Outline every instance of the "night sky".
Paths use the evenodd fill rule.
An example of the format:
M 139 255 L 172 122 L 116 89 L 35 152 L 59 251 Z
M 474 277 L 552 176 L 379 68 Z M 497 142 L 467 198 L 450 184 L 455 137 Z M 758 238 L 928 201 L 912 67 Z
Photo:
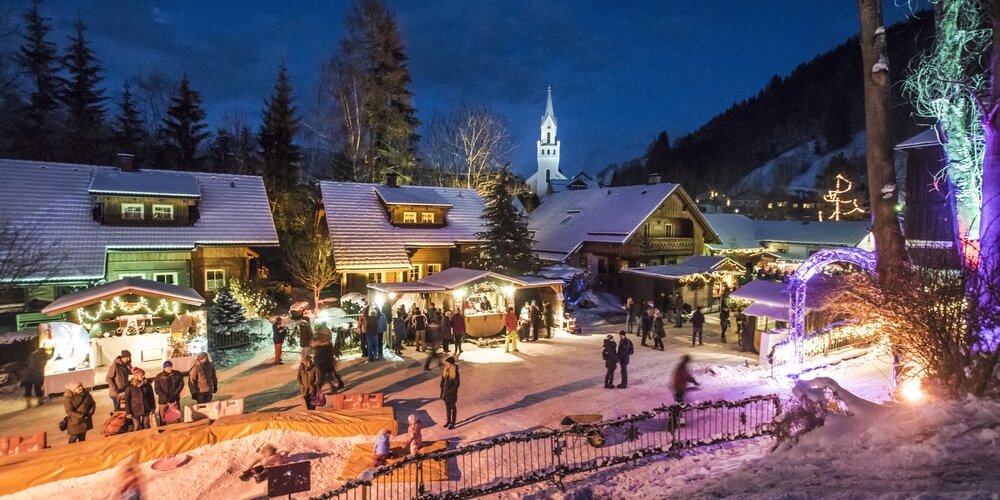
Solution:
M 686 2 L 591 2 L 567 0 L 534 1 L 387 0 L 403 32 L 419 119 L 424 123 L 460 104 L 485 105 L 503 114 L 511 124 L 515 171 L 527 173 L 535 170 L 535 147 L 547 84 L 552 86 L 562 148 L 561 169 L 570 176 L 581 169 L 595 171 L 611 162 L 639 157 L 660 129 L 675 138 L 693 130 L 735 102 L 756 94 L 774 74 L 781 75 L 857 33 L 858 23 L 855 1 L 741 0 Z M 258 121 L 264 98 L 270 93 L 280 60 L 289 66 L 300 110 L 312 106 L 320 62 L 331 54 L 341 36 L 349 1 L 113 1 L 43 0 L 42 11 L 51 21 L 61 51 L 77 17 L 88 26 L 88 35 L 106 70 L 105 84 L 116 101 L 123 80 L 157 67 L 169 75 L 190 74 L 194 88 L 201 91 L 212 123 L 228 112 L 240 112 Z M 912 12 L 906 1 L 886 0 L 886 23 L 893 24 Z M 25 0 L 8 4 L 19 17 L 29 3 Z

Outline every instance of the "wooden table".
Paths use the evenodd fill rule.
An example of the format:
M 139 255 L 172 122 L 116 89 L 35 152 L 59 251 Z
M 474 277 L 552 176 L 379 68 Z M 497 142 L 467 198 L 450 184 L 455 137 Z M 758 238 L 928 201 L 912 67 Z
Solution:
M 91 368 L 65 372 L 49 373 L 45 375 L 43 386 L 44 393 L 47 395 L 65 392 L 65 385 L 71 382 L 80 382 L 84 387 L 89 389 L 93 387 L 95 382 L 95 370 Z
M 136 366 L 148 361 L 161 360 L 166 360 L 169 349 L 170 333 L 153 333 L 139 335 L 91 339 L 91 360 L 94 367 L 106 366 L 114 362 L 115 357 L 119 356 L 122 350 L 128 350 L 132 355 L 132 364 Z

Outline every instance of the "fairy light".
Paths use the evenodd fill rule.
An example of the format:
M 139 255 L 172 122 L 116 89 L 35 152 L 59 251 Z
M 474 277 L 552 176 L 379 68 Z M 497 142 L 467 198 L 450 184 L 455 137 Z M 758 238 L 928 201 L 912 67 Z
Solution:
M 850 193 L 853 189 L 853 183 L 841 174 L 836 175 L 836 184 L 834 189 L 830 190 L 823 197 L 824 201 L 834 204 L 834 210 L 826 219 L 831 220 L 838 221 L 843 217 L 849 216 L 857 213 L 861 214 L 865 213 L 864 209 L 858 206 L 858 200 L 854 198 L 849 199 L 841 198 L 841 195 Z M 821 211 L 819 216 L 821 221 L 824 219 Z M 847 183 L 842 189 L 842 183 Z
M 133 314 L 140 313 L 156 315 L 156 314 L 175 315 L 180 314 L 180 303 L 160 298 L 156 307 L 151 307 L 146 297 L 140 297 L 138 301 L 133 303 L 126 302 L 120 297 L 115 297 L 109 301 L 105 300 L 101 301 L 98 308 L 93 314 L 82 307 L 77 309 L 77 315 L 80 323 L 92 324 L 101 321 L 102 318 L 124 314 Z

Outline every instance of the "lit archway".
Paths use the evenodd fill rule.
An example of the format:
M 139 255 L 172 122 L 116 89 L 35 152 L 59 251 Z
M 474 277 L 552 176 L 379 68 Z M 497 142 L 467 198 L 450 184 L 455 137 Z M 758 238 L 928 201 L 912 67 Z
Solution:
M 872 275 L 876 274 L 876 257 L 875 253 L 856 248 L 839 248 L 822 250 L 810 256 L 796 271 L 791 277 L 786 289 L 789 295 L 790 305 L 790 320 L 791 334 L 794 344 L 797 368 L 801 370 L 804 360 L 804 350 L 807 284 L 809 280 L 829 264 L 843 262 L 858 266 Z

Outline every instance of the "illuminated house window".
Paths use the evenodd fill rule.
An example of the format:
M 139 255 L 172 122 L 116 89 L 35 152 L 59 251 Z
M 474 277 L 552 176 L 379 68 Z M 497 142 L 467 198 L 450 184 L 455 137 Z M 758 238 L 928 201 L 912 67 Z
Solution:
M 376 273 L 368 273 L 368 282 L 371 283 L 381 283 L 383 282 L 382 277 L 382 273 L 378 272 L 374 272 Z
M 122 219 L 129 220 L 142 220 L 144 217 L 144 204 L 123 203 L 121 206 L 121 213 Z
M 442 264 L 428 264 L 427 267 L 427 276 L 430 276 L 441 271 Z
M 154 220 L 174 220 L 174 207 L 171 205 L 158 205 L 154 204 L 152 207 L 152 216 Z
M 226 284 L 225 269 L 207 269 L 205 272 L 205 287 L 206 291 L 213 291 L 220 290 L 225 287 Z
M 422 276 L 422 264 L 415 264 L 408 270 L 408 278 L 407 276 L 408 281 L 415 281 L 419 280 Z
M 432 212 L 422 212 L 421 215 L 421 223 L 426 223 L 433 224 L 435 221 L 435 214 Z
M 417 213 L 415 212 L 404 212 L 403 215 L 403 223 L 416 223 L 417 221 Z

